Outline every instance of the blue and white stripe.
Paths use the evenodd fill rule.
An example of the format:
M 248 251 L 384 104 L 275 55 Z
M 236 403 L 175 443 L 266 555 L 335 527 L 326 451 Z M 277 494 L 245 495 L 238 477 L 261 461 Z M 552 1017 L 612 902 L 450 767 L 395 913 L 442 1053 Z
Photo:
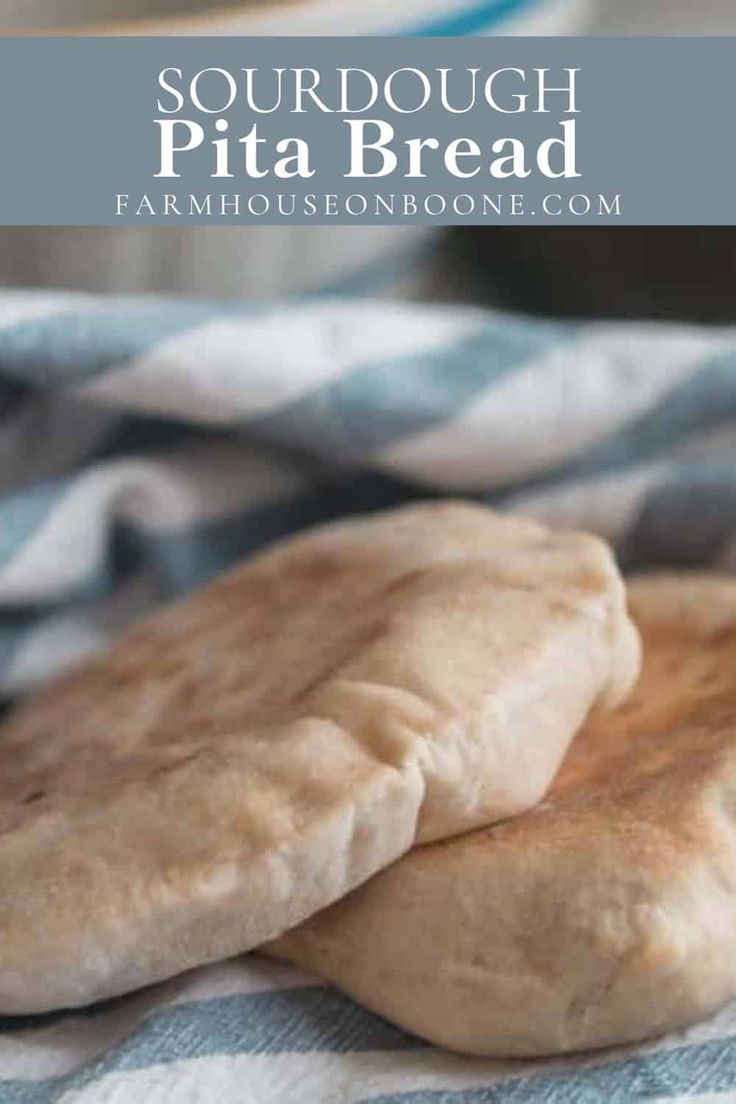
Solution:
M 589 527 L 612 539 L 628 564 L 707 563 L 736 568 L 736 330 L 655 324 L 561 323 L 471 308 L 323 299 L 246 309 L 212 303 L 9 293 L 0 295 L 0 687 L 5 697 L 18 693 L 114 637 L 125 624 L 273 539 L 313 522 L 438 494 L 468 494 L 557 523 Z M 308 977 L 253 959 L 240 959 L 88 1012 L 0 1023 L 0 1104 L 136 1104 L 148 1102 L 453 1104 L 736 1100 L 736 1009 L 688 1032 L 636 1050 L 536 1064 L 480 1062 L 440 1053 L 402 1034 Z
M 653 1043 L 584 1056 L 530 1062 L 479 1060 L 444 1053 L 406 1035 L 332 989 L 300 973 L 250 956 L 192 973 L 168 983 L 88 1011 L 6 1022 L 0 1040 L 0 1099 L 5 1104 L 135 1104 L 213 1102 L 228 1104 L 499 1104 L 628 1104 L 641 1101 L 728 1101 L 736 1099 L 736 1011 L 729 1007 L 708 1022 Z
M 162 599 L 186 590 L 260 545 L 303 525 L 355 510 L 382 508 L 416 495 L 469 494 L 555 522 L 591 527 L 616 543 L 628 562 L 734 563 L 736 555 L 732 505 L 736 505 L 736 332 L 672 325 L 552 322 L 472 308 L 324 298 L 258 308 L 195 302 L 7 292 L 0 301 L 0 689 L 6 695 L 24 689 L 120 630 L 128 604 L 137 616 Z

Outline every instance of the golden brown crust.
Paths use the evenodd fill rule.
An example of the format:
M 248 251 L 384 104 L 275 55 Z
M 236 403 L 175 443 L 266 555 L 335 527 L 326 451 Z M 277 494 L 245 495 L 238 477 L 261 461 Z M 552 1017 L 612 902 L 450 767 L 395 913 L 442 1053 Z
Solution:
M 126 635 L 111 653 L 56 684 L 8 721 L 0 743 L 0 1012 L 26 1012 L 89 1002 L 255 946 L 331 903 L 420 841 L 440 838 L 529 808 L 545 790 L 571 737 L 595 700 L 627 692 L 635 673 L 637 649 L 625 612 L 621 584 L 606 546 L 585 535 L 561 534 L 478 507 L 452 503 L 412 507 L 378 518 L 344 522 L 285 542 Z
M 592 718 L 575 740 L 545 801 L 527 814 L 452 841 L 417 849 L 339 904 L 288 935 L 273 949 L 332 979 L 379 1012 L 417 1034 L 458 1050 L 490 1055 L 549 1054 L 635 1040 L 692 1022 L 736 994 L 736 579 L 698 574 L 656 576 L 635 581 L 630 588 L 632 609 L 644 637 L 643 675 L 629 702 L 612 715 Z M 369 958 L 360 958 L 359 946 L 372 946 Z

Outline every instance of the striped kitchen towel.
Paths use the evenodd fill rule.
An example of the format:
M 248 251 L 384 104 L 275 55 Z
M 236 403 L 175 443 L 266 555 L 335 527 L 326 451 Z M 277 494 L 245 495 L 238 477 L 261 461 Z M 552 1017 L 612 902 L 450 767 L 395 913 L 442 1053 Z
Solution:
M 732 569 L 736 553 L 736 330 L 667 325 L 556 322 L 476 309 L 324 298 L 256 309 L 206 302 L 107 299 L 81 295 L 1 293 L 0 303 L 0 692 L 6 700 L 107 642 L 123 625 L 273 539 L 315 521 L 437 494 L 466 494 L 547 520 L 592 528 L 614 541 L 626 565 L 709 563 Z M 484 1062 L 445 1054 L 404 1035 L 315 980 L 251 956 L 201 971 L 90 1011 L 0 1022 L 0 1104 L 350 1104 L 466 1104 L 736 1099 L 736 1009 L 657 1044 L 589 1057 L 532 1063 Z

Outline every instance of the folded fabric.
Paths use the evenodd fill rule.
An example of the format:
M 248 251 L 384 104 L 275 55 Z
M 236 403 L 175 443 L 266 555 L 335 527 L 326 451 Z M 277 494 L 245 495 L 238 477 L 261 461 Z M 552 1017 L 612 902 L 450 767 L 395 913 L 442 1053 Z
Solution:
M 735 560 L 733 507 L 736 502 L 736 330 L 665 325 L 561 323 L 469 308 L 323 299 L 250 310 L 215 303 L 102 298 L 74 295 L 4 293 L 0 306 L 0 693 L 15 694 L 105 642 L 129 620 L 205 579 L 261 545 L 306 524 L 424 496 L 458 493 L 523 511 L 544 521 L 592 529 L 613 541 L 627 565 L 715 563 L 728 568 Z
M 437 494 L 466 494 L 553 522 L 596 530 L 612 540 L 628 565 L 709 563 L 730 569 L 736 558 L 736 330 L 648 324 L 561 323 L 467 308 L 321 299 L 254 309 L 216 303 L 99 298 L 79 295 L 1 293 L 0 318 L 0 692 L 13 696 L 109 640 L 123 625 L 273 539 L 312 522 Z M 639 1049 L 571 1060 L 519 1065 L 466 1060 L 425 1047 L 304 976 L 245 959 L 186 977 L 94 1011 L 0 1024 L 0 1100 L 13 1104 L 216 1100 L 221 1104 L 375 1101 L 409 1104 L 487 1104 L 494 1101 L 597 1102 L 707 1097 L 736 1100 L 736 1020 L 733 1009 L 694 1030 Z

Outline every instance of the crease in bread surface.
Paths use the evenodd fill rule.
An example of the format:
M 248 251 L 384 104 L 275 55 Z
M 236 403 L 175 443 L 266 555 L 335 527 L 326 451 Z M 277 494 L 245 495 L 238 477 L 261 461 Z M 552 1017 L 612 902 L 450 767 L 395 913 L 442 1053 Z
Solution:
M 562 533 L 478 506 L 451 502 L 409 507 L 384 515 L 340 522 L 285 541 L 125 635 L 108 654 L 65 677 L 15 713 L 0 731 L 0 1013 L 29 1013 L 89 1003 L 258 946 L 339 899 L 420 842 L 435 840 L 520 812 L 542 797 L 572 736 L 592 707 L 625 697 L 638 671 L 638 641 L 626 613 L 623 586 L 607 546 L 586 534 Z
M 635 579 L 628 588 L 632 613 L 641 630 L 644 648 L 643 674 L 629 701 L 611 715 L 594 714 L 575 739 L 545 800 L 518 818 L 452 840 L 418 848 L 339 903 L 282 938 L 268 949 L 332 980 L 363 1003 L 412 1032 L 451 1049 L 488 1056 L 537 1056 L 637 1041 L 688 1025 L 736 996 L 736 578 L 704 574 L 664 575 Z

